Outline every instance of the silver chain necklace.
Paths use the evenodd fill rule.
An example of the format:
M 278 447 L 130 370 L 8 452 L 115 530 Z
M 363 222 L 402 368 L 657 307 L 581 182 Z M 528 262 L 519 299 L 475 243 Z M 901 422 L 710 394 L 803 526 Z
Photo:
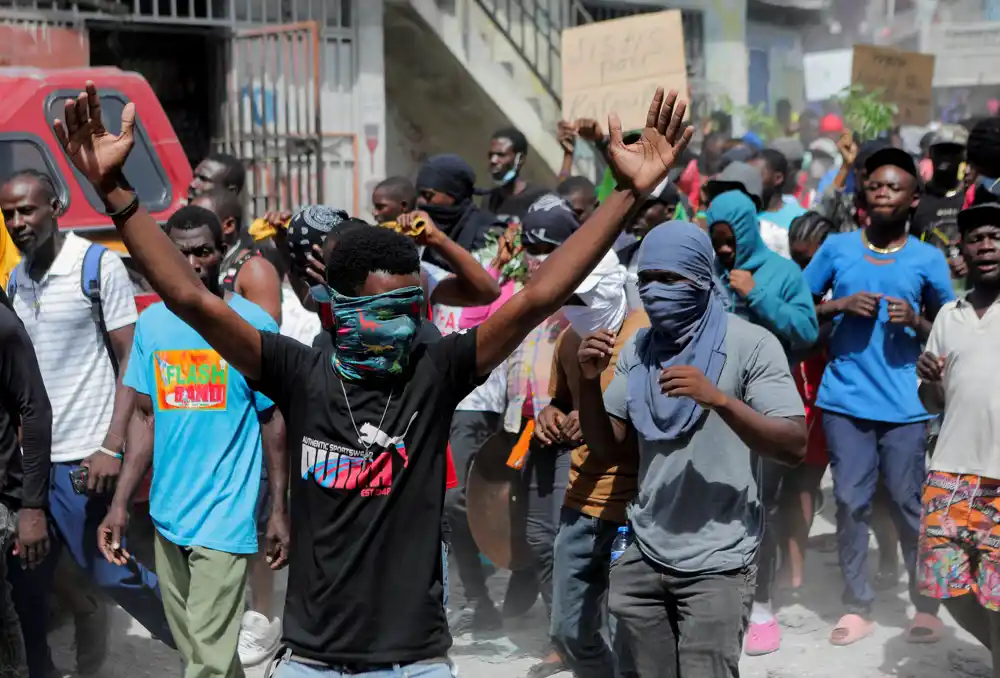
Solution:
M 371 461 L 371 456 L 368 451 L 374 446 L 375 441 L 369 444 L 365 444 L 363 440 L 359 429 L 353 416 L 352 410 L 346 390 L 342 379 L 338 379 L 342 390 L 347 407 L 350 420 L 357 436 L 358 442 L 364 449 L 366 460 Z M 388 408 L 394 393 L 394 386 L 390 391 L 383 413 L 378 425 L 378 430 L 381 431 Z

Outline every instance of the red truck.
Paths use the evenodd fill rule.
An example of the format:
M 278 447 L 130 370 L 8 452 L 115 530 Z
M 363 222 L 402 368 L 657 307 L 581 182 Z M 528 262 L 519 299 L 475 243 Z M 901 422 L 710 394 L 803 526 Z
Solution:
M 75 98 L 87 79 L 97 84 L 102 100 L 104 125 L 113 133 L 119 133 L 122 109 L 130 100 L 137 105 L 136 144 L 124 167 L 126 177 L 137 192 L 143 204 L 158 221 L 164 222 L 184 203 L 192 176 L 192 169 L 171 124 L 150 85 L 141 75 L 111 67 L 60 69 L 0 67 L 0 94 L 6 104 L 0 108 L 0 182 L 19 170 L 31 169 L 46 173 L 52 178 L 63 208 L 59 218 L 59 228 L 77 231 L 81 235 L 121 253 L 128 266 L 129 257 L 100 200 L 89 183 L 69 162 L 52 129 L 52 120 L 62 116 L 65 98 Z M 136 294 L 136 302 L 140 312 L 158 299 L 154 294 Z M 137 494 L 137 500 L 144 501 L 148 495 L 148 480 Z
M 159 221 L 164 221 L 183 204 L 192 175 L 192 170 L 176 134 L 150 85 L 141 75 L 111 67 L 60 69 L 0 67 L 0 88 L 5 104 L 0 111 L 0 181 L 18 170 L 32 169 L 46 173 L 52 177 L 63 207 L 59 222 L 61 228 L 69 229 L 127 255 L 102 204 L 90 185 L 71 165 L 53 133 L 52 121 L 62 115 L 65 98 L 76 96 L 87 79 L 96 82 L 102 99 L 105 126 L 113 133 L 119 133 L 122 108 L 131 100 L 138 110 L 136 145 L 125 166 L 126 176 L 151 214 Z

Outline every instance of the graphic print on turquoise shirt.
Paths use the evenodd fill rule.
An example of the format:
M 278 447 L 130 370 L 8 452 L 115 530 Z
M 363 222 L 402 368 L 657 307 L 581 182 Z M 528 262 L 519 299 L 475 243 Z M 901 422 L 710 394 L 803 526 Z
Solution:
M 257 552 L 255 510 L 262 469 L 261 427 L 257 414 L 273 407 L 271 400 L 251 390 L 246 382 L 199 334 L 167 309 L 161 302 L 144 310 L 136 324 L 131 355 L 123 383 L 152 398 L 154 418 L 153 482 L 150 495 L 150 513 L 154 523 L 165 538 L 181 546 L 199 546 L 229 553 L 246 554 Z M 238 314 L 259 330 L 277 332 L 279 326 L 262 309 L 236 294 L 228 302 Z
M 915 365 L 921 350 L 921 342 L 913 329 L 889 323 L 886 300 L 881 299 L 875 319 L 845 314 L 837 317 L 829 344 L 830 361 L 823 376 L 816 404 L 819 408 L 858 418 L 895 423 L 909 423 L 930 418 L 918 398 Z M 803 273 L 815 297 L 820 297 L 829 289 L 833 300 L 841 299 L 860 292 L 869 292 L 905 300 L 920 314 L 925 308 L 934 312 L 954 297 L 948 265 L 942 254 L 932 246 L 910 236 L 901 250 L 891 254 L 879 254 L 869 249 L 862 240 L 862 231 L 829 236 Z

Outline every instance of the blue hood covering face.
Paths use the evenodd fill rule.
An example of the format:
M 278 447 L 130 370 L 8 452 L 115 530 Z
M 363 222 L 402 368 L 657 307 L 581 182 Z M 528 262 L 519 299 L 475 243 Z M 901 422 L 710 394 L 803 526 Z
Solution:
M 733 232 L 736 244 L 735 269 L 753 272 L 762 266 L 773 254 L 764 242 L 760 233 L 759 221 L 754 203 L 742 191 L 729 191 L 716 197 L 712 202 L 706 214 L 706 219 L 710 229 L 716 223 L 724 222 L 729 224 Z

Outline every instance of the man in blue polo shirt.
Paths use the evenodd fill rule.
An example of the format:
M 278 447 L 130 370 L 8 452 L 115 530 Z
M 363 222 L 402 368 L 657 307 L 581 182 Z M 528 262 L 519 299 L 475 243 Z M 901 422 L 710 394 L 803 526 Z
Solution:
M 121 535 L 132 494 L 152 460 L 154 473 L 150 496 L 150 514 L 156 528 L 156 563 L 167 619 L 186 667 L 185 677 L 218 676 L 239 677 L 244 675 L 237 651 L 249 557 L 257 552 L 256 506 L 261 476 L 262 444 L 267 456 L 272 503 L 268 540 L 287 543 L 286 507 L 287 461 L 284 456 L 284 423 L 270 399 L 252 391 L 245 380 L 194 330 L 159 302 L 147 309 L 137 321 L 131 358 L 123 383 L 138 392 L 136 418 L 155 431 L 151 447 L 147 436 L 133 434 L 111 510 L 101 528 L 100 547 L 111 562 L 124 563 L 130 558 L 121 548 Z M 223 297 L 217 274 L 224 247 L 219 219 L 203 207 L 187 206 L 169 218 L 165 230 L 208 288 Z M 232 309 L 259 330 L 278 333 L 278 325 L 263 309 L 233 293 L 227 300 Z M 284 554 L 272 549 L 269 555 L 274 569 L 283 564 Z
M 829 291 L 832 298 L 816 307 L 820 322 L 832 320 L 834 327 L 829 346 L 830 360 L 823 377 L 816 405 L 823 410 L 823 427 L 828 441 L 836 502 L 839 559 L 846 586 L 844 601 L 847 611 L 829 637 L 833 645 L 848 645 L 872 633 L 870 614 L 875 595 L 868 579 L 866 566 L 872 505 L 879 476 L 889 492 L 917 614 L 906 635 L 911 642 L 931 642 L 939 638 L 941 622 L 936 617 L 937 603 L 916 593 L 914 571 L 921 512 L 921 493 L 925 470 L 925 428 L 929 417 L 918 397 L 915 366 L 937 310 L 954 297 L 947 262 L 939 250 L 908 234 L 908 221 L 919 200 L 917 169 L 911 157 L 901 149 L 886 147 L 871 154 L 865 162 L 867 177 L 862 192 L 869 223 L 859 231 L 829 236 L 803 274 L 818 302 Z

